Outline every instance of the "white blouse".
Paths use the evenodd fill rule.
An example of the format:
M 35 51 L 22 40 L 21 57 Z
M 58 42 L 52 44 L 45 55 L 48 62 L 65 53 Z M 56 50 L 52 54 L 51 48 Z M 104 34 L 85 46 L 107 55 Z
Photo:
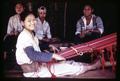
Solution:
M 22 21 L 20 21 L 20 16 L 17 14 L 9 18 L 8 26 L 7 30 L 7 34 L 9 34 L 17 32 L 21 32 L 23 29 L 22 25 Z
M 35 33 L 39 40 L 42 40 L 45 36 L 46 34 L 47 38 L 49 38 L 50 40 L 51 36 L 50 27 L 48 22 L 46 21 L 45 21 L 42 23 L 39 18 L 36 18 L 37 24 L 36 22 Z
M 18 64 L 20 65 L 26 63 L 31 64 L 32 62 L 24 51 L 25 48 L 31 46 L 36 50 L 34 51 L 40 51 L 41 52 L 40 48 L 39 47 L 39 42 L 37 38 L 37 37 L 34 36 L 25 29 L 19 34 L 16 46 L 17 50 L 16 48 L 16 59 Z

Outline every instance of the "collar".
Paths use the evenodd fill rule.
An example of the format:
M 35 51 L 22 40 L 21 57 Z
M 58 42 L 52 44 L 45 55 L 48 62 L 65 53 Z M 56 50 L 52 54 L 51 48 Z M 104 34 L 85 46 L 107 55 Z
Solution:
M 37 21 L 41 23 L 42 25 L 42 23 L 39 17 L 37 17 Z M 46 19 L 45 21 L 44 19 L 43 24 L 46 23 Z
M 82 16 L 81 19 L 83 20 L 85 17 L 86 16 Z M 95 14 L 92 14 L 92 18 L 95 17 Z

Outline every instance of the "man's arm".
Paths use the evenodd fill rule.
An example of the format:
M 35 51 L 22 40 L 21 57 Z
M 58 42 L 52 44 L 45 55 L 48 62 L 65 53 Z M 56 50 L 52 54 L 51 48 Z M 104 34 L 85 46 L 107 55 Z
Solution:
M 80 34 L 81 28 L 81 24 L 78 22 L 81 20 L 79 20 L 76 25 L 76 30 L 75 35 Z
M 47 32 L 47 38 L 50 39 L 51 39 L 52 36 L 51 35 L 50 27 L 48 23 Z
M 95 32 L 99 32 L 101 35 L 104 31 L 104 28 L 102 19 L 99 17 L 97 17 L 96 20 L 97 26 L 94 30 Z

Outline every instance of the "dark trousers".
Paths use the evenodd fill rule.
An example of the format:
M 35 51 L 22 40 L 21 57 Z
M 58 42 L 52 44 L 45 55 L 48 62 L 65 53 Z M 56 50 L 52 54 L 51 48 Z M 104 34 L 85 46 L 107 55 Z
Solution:
M 4 57 L 5 63 L 4 61 L 5 69 L 11 69 L 16 68 L 14 69 L 19 69 L 19 68 L 16 62 L 15 55 L 16 45 L 17 37 L 19 36 L 11 36 L 9 35 L 4 39 L 3 44 L 3 51 L 7 53 L 5 53 L 5 59 Z
M 16 47 L 17 37 L 19 36 L 12 36 L 8 35 L 3 42 L 4 50 L 4 51 L 9 52 L 13 49 L 14 51 Z
M 49 50 L 49 43 L 41 40 L 39 40 L 39 46 L 41 50 L 41 51 L 48 50 Z
M 76 35 L 74 41 L 75 44 L 79 44 L 83 43 L 96 39 L 100 37 L 100 34 L 95 32 L 93 32 L 89 35 L 85 35 L 85 37 L 84 38 L 80 38 L 80 37 Z
M 100 34 L 98 33 L 92 32 L 94 33 L 89 34 L 91 35 L 87 35 L 83 38 L 78 37 L 80 36 L 75 36 L 75 41 L 74 42 L 75 44 L 79 44 L 83 43 L 96 39 L 100 37 Z M 82 62 L 90 63 L 91 61 L 91 54 L 83 54 L 85 55 L 74 58 L 74 60 Z

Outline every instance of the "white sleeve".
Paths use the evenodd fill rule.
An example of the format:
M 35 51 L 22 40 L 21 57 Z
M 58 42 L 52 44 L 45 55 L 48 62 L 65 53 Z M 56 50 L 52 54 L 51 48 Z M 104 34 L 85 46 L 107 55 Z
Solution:
M 76 25 L 76 30 L 75 35 L 79 34 L 81 31 L 81 26 L 79 22 L 79 20 Z
M 53 36 L 51 36 L 50 27 L 48 23 L 47 30 L 47 36 L 49 39 Z
M 13 30 L 13 19 L 14 18 L 10 17 L 8 22 L 7 33 L 8 34 L 10 34 Z
M 103 34 L 104 30 L 103 22 L 101 18 L 99 17 L 96 18 L 97 26 L 101 34 Z

